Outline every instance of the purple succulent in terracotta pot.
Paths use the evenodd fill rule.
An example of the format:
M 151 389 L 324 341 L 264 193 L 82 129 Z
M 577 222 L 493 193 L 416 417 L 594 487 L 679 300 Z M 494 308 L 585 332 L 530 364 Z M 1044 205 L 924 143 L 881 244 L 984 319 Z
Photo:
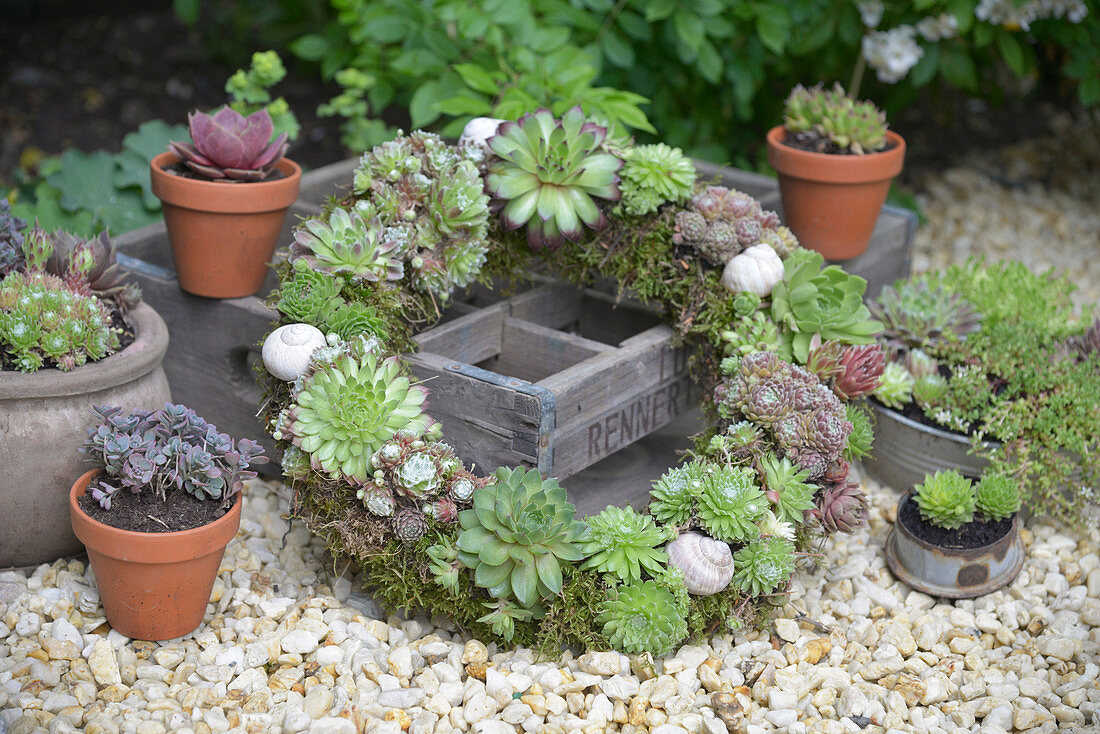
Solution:
M 194 172 L 208 179 L 233 182 L 240 181 L 260 181 L 267 177 L 277 162 L 282 159 L 287 149 L 287 136 L 284 132 L 272 141 L 273 123 L 266 109 L 257 111 L 246 117 L 229 107 L 224 107 L 212 116 L 198 111 L 189 115 L 189 128 L 193 143 L 170 142 L 169 149 Z

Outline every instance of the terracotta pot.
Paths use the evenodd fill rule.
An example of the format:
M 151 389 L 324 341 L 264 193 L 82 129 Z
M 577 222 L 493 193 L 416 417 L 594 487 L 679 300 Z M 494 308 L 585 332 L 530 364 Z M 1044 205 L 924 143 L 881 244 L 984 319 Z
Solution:
M 117 529 L 92 519 L 77 504 L 98 468 L 82 475 L 72 486 L 69 496 L 71 523 L 76 535 L 85 545 L 108 621 L 118 632 L 134 639 L 157 641 L 176 638 L 192 632 L 201 624 L 226 546 L 233 539 L 239 526 L 243 499 L 240 494 L 232 508 L 219 519 L 204 526 L 179 532 L 145 533 Z
M 843 260 L 858 256 L 865 252 L 892 181 L 902 169 L 906 145 L 902 137 L 890 130 L 885 134 L 893 147 L 886 151 L 861 155 L 834 155 L 804 151 L 784 144 L 785 128 L 778 125 L 767 133 L 767 160 L 777 171 L 785 221 L 804 247 L 818 251 L 828 260 Z
M 945 548 L 918 538 L 900 519 L 902 503 L 914 501 L 908 492 L 898 503 L 898 519 L 886 542 L 886 559 L 893 574 L 910 587 L 932 596 L 955 599 L 972 598 L 993 592 L 1011 583 L 1022 569 L 1025 559 L 1024 547 L 1018 532 L 1019 518 L 1015 515 L 1009 530 L 1003 536 L 984 546 L 969 549 Z
M 162 153 L 151 161 L 152 191 L 163 202 L 163 212 L 181 289 L 197 295 L 215 298 L 232 298 L 253 295 L 261 289 L 289 207 L 297 199 L 302 169 L 295 163 L 285 158 L 275 165 L 286 177 L 275 181 L 243 183 L 230 183 L 193 179 L 168 173 L 164 169 L 178 163 L 179 159 L 171 153 Z
M 139 304 L 126 316 L 135 333 L 135 341 L 121 351 L 102 360 L 86 364 L 68 372 L 45 368 L 34 373 L 0 372 L 0 567 L 35 565 L 82 552 L 81 544 L 71 531 L 65 487 L 88 466 L 79 451 L 94 420 L 91 410 L 95 404 L 118 405 L 126 409 L 156 409 L 172 398 L 162 365 L 170 337 L 164 321 L 148 304 Z

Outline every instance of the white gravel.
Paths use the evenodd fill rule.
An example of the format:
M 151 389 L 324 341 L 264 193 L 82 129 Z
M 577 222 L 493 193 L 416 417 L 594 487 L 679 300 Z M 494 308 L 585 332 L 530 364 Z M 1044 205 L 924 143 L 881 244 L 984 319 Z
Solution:
M 851 536 L 838 536 L 824 547 L 830 568 L 797 575 L 791 603 L 772 629 L 685 646 L 672 658 L 655 662 L 600 650 L 543 662 L 526 649 L 500 650 L 417 621 L 380 620 L 368 599 L 352 594 L 348 578 L 329 583 L 331 563 L 303 527 L 295 525 L 282 548 L 287 502 L 283 485 L 256 481 L 248 488 L 240 533 L 228 549 L 203 626 L 190 636 L 159 644 L 132 641 L 107 628 L 88 570 L 78 560 L 41 566 L 28 578 L 14 572 L 0 576 L 0 731 L 21 734 L 32 731 L 155 734 L 159 732 L 451 732 L 649 732 L 656 734 L 747 732 L 969 731 L 990 734 L 1015 730 L 1045 733 L 1100 724 L 1100 561 L 1095 540 L 1078 540 L 1036 521 L 1024 533 L 1029 560 L 1012 586 L 978 600 L 940 603 L 897 582 L 885 567 L 882 549 L 898 495 L 871 482 L 868 487 L 873 503 L 869 527 Z

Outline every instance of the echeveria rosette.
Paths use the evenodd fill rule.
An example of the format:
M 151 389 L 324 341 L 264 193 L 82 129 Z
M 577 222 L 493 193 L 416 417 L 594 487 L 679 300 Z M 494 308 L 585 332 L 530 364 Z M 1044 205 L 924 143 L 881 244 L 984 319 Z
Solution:
M 567 501 L 565 490 L 553 479 L 543 481 L 536 469 L 497 469 L 495 482 L 473 492 L 473 508 L 459 512 L 459 522 L 462 528 L 457 540 L 460 561 L 473 571 L 475 583 L 498 599 L 515 599 L 526 609 L 538 611 L 542 600 L 560 593 L 562 586 L 562 563 L 582 560 L 585 555 L 578 544 L 586 527 L 575 519 L 575 506 Z
M 680 150 L 661 143 L 647 145 L 639 145 L 628 149 L 625 155 L 625 163 L 620 173 L 623 211 L 635 217 L 653 213 L 664 203 L 685 201 L 692 194 L 696 177 L 694 165 Z
M 711 537 L 728 542 L 742 542 L 755 537 L 758 532 L 757 521 L 768 508 L 768 502 L 756 482 L 754 472 L 748 467 L 719 467 L 704 479 L 698 500 L 698 521 Z
M 427 387 L 412 384 L 409 378 L 402 374 L 401 364 L 396 355 L 382 360 L 373 348 L 360 356 L 343 353 L 305 378 L 293 398 L 293 402 L 279 421 L 281 428 L 276 438 L 286 438 L 309 455 L 313 468 L 360 485 L 372 478 L 371 455 L 399 431 L 411 435 L 432 434 L 439 426 L 421 412 L 428 393 Z
M 613 647 L 629 654 L 651 653 L 655 657 L 669 655 L 687 635 L 686 610 L 682 602 L 667 586 L 657 581 L 649 580 L 638 583 L 620 585 L 611 590 L 597 618 L 604 635 Z
M 794 570 L 794 546 L 790 541 L 777 536 L 759 538 L 752 541 L 734 554 L 734 564 L 735 570 L 731 585 L 750 596 L 758 596 L 772 593 L 786 584 Z
M 956 529 L 972 521 L 977 504 L 977 498 L 971 480 L 954 470 L 945 470 L 926 477 L 923 482 L 915 487 L 915 500 L 921 516 L 924 520 L 947 530 Z
M 618 173 L 624 160 L 602 149 L 608 129 L 586 121 L 580 106 L 571 109 L 558 121 L 547 108 L 525 115 L 517 121 L 502 123 L 487 145 L 497 157 L 485 179 L 485 189 L 493 198 L 493 206 L 501 210 L 504 229 L 511 230 L 526 226 L 528 241 L 532 249 L 557 248 L 566 239 L 573 242 L 579 241 L 585 226 L 599 231 L 608 225 L 607 218 L 592 197 L 616 202 L 620 197 Z
M 211 115 L 196 111 L 189 115 L 189 127 L 192 143 L 170 142 L 169 149 L 193 171 L 207 179 L 231 181 L 258 181 L 267 177 L 276 163 L 284 157 L 287 147 L 287 133 L 282 133 L 272 141 L 273 123 L 266 109 L 259 110 L 245 117 L 228 106 Z
M 774 512 L 779 520 L 801 526 L 805 521 L 805 512 L 814 508 L 814 497 L 817 487 L 807 482 L 808 472 L 797 467 L 789 460 L 785 458 L 780 459 L 771 454 L 761 461 L 761 475 L 767 499 L 774 505 Z
M 923 276 L 884 286 L 876 299 L 869 304 L 870 313 L 884 324 L 882 336 L 890 347 L 905 349 L 935 349 L 949 342 L 961 340 L 981 327 L 981 315 L 959 293 L 951 293 L 941 285 L 931 287 Z
M 651 490 L 651 501 L 648 509 L 659 522 L 682 526 L 690 520 L 695 500 L 702 488 L 703 479 L 711 471 L 707 464 L 700 462 L 692 462 L 670 470 L 655 481 Z
M 608 505 L 600 514 L 587 519 L 588 531 L 580 543 L 581 549 L 587 557 L 581 569 L 593 568 L 600 572 L 612 575 L 624 582 L 637 582 L 641 580 L 643 571 L 653 577 L 661 574 L 667 561 L 667 555 L 659 546 L 672 539 L 674 532 L 657 527 L 651 517 L 638 514 L 629 506 L 622 508 Z
M 868 344 L 882 328 L 882 324 L 872 318 L 862 299 L 868 283 L 863 278 L 853 275 L 834 265 L 822 268 L 824 260 L 820 253 L 802 249 L 792 253 L 784 262 L 784 277 L 773 289 L 771 316 L 782 327 L 784 343 L 782 356 L 789 358 L 793 355 L 798 362 L 804 364 L 807 360 L 813 337 L 817 335 L 823 340 L 836 340 L 844 344 Z
M 343 302 L 340 294 L 344 281 L 343 277 L 313 269 L 305 258 L 298 258 L 293 263 L 291 270 L 291 278 L 283 280 L 277 293 L 276 308 L 292 322 L 309 324 L 322 329 L 328 319 Z
M 976 501 L 976 508 L 980 514 L 989 520 L 996 521 L 1004 520 L 1013 516 L 1021 508 L 1021 500 L 1018 483 L 1014 478 L 1006 474 L 1000 473 L 986 472 L 974 486 Z
M 395 242 L 386 238 L 381 222 L 377 219 L 364 219 L 358 212 L 336 207 L 326 217 L 306 220 L 294 231 L 294 241 L 291 246 L 291 263 L 303 257 L 312 268 L 335 275 L 345 275 L 355 280 L 377 281 L 402 279 L 404 273 L 402 263 L 394 255 Z
M 442 482 L 438 466 L 432 455 L 423 451 L 411 454 L 392 470 L 392 480 L 395 491 L 404 496 L 416 499 L 423 499 L 435 493 L 440 489 Z

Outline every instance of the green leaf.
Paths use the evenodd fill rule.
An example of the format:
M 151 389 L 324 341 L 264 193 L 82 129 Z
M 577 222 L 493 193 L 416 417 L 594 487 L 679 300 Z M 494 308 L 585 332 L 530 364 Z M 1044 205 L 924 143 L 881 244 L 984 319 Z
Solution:
M 673 18 L 673 28 L 684 47 L 690 51 L 692 57 L 705 37 L 705 27 L 701 17 L 685 9 L 680 9 Z
M 776 4 L 766 4 L 759 7 L 756 23 L 756 29 L 758 37 L 763 45 L 777 54 L 782 54 L 790 36 L 791 20 L 785 8 Z
M 173 0 L 173 9 L 178 18 L 185 24 L 192 26 L 196 24 L 199 18 L 200 12 L 200 4 L 199 0 Z
M 629 69 L 634 66 L 635 56 L 632 46 L 624 40 L 622 36 L 612 29 L 603 38 L 601 47 L 606 58 L 614 65 L 624 69 Z
M 934 78 L 939 66 L 940 51 L 938 45 L 931 45 L 926 49 L 924 54 L 911 71 L 909 77 L 910 82 L 916 89 L 927 84 Z
M 322 35 L 313 33 L 304 35 L 296 39 L 289 44 L 290 51 L 297 57 L 306 61 L 317 61 L 323 58 L 329 50 L 330 46 L 329 40 Z
M 464 91 L 450 98 L 438 102 L 436 106 L 440 113 L 448 115 L 461 115 L 486 116 L 492 111 L 492 106 L 489 100 L 482 96 L 469 93 Z
M 672 15 L 676 10 L 679 5 L 679 0 L 650 0 L 646 8 L 646 12 L 645 17 L 646 21 L 651 22 L 664 19 Z
M 441 113 L 437 106 L 439 102 L 450 96 L 450 90 L 438 80 L 434 80 L 425 83 L 418 88 L 410 100 L 409 109 L 412 127 L 416 129 L 421 128 L 437 119 Z
M 493 96 L 497 95 L 500 91 L 500 84 L 490 72 L 475 64 L 468 63 L 454 65 L 454 70 L 471 89 Z
M 836 26 L 836 17 L 830 14 L 830 17 L 819 22 L 814 23 L 807 28 L 800 29 L 801 33 L 796 34 L 788 47 L 789 52 L 796 56 L 802 56 L 819 50 L 825 47 L 833 38 Z
M 997 34 L 996 41 L 1002 57 L 1017 76 L 1022 76 L 1027 72 L 1023 50 L 1013 34 L 1003 30 Z
M 538 599 L 537 583 L 538 579 L 536 568 L 532 565 L 517 565 L 512 569 L 511 580 L 512 588 L 516 597 L 524 607 L 531 607 Z
M 1096 76 L 1092 76 L 1081 81 L 1078 90 L 1078 96 L 1080 101 L 1083 106 L 1090 107 L 1100 103 L 1100 77 Z
M 402 15 L 388 14 L 372 20 L 363 25 L 362 31 L 368 38 L 381 43 L 395 43 L 404 39 L 410 29 L 409 22 Z
M 704 40 L 700 45 L 697 56 L 697 65 L 700 73 L 706 80 L 712 84 L 719 84 L 722 74 L 722 60 L 714 46 L 708 41 Z
M 40 183 L 34 189 L 34 203 L 21 198 L 14 203 L 11 208 L 13 214 L 29 222 L 37 221 L 42 228 L 47 231 L 63 230 L 84 238 L 91 237 L 103 228 L 96 226 L 95 218 L 91 212 L 83 211 L 71 214 L 62 209 L 59 203 L 60 192 L 55 188 L 45 183 Z
M 968 53 L 952 48 L 944 48 L 941 59 L 942 72 L 947 81 L 958 88 L 967 91 L 976 91 L 978 84 L 977 72 L 974 63 Z

